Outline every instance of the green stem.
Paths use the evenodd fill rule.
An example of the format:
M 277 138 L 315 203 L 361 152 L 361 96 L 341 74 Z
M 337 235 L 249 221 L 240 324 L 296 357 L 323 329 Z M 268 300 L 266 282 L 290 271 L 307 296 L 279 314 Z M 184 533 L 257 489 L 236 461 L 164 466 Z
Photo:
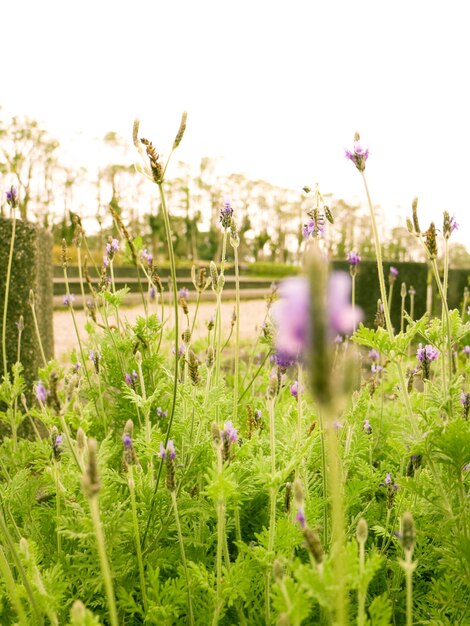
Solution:
M 138 565 L 139 569 L 139 575 L 144 611 L 147 612 L 148 605 L 146 591 L 146 586 L 140 539 L 139 526 L 138 522 L 136 501 L 135 494 L 135 486 L 133 470 L 134 470 L 134 466 L 129 464 L 128 471 L 128 483 L 130 495 L 132 515 L 133 517 L 134 535 Z
M 336 625 L 343 626 L 347 625 L 347 606 L 345 554 L 345 529 L 343 495 L 343 482 L 341 462 L 339 450 L 337 434 L 334 427 L 333 418 L 328 415 L 326 426 L 326 449 L 329 472 L 329 496 L 331 508 L 331 548 L 330 553 L 334 567 L 334 576 L 336 583 L 335 607 Z
M 236 280 L 236 312 L 235 341 L 235 353 L 234 376 L 233 407 L 233 420 L 235 424 L 237 423 L 238 401 L 239 371 L 239 360 L 240 338 L 240 291 L 239 270 L 238 245 L 234 247 L 235 278 Z
M 356 316 L 355 295 L 355 280 L 356 276 L 355 273 L 351 275 L 351 295 L 352 311 L 353 329 L 353 333 L 355 332 L 356 328 Z
M 86 300 L 82 273 L 81 250 L 81 246 L 77 244 L 77 258 L 79 277 L 80 283 L 80 287 L 82 298 L 82 308 L 85 312 L 86 308 Z
M 200 303 L 201 294 L 198 290 L 195 311 L 191 328 L 191 338 L 193 337 L 197 316 Z
M 178 512 L 176 492 L 174 489 L 171 493 L 173 508 L 174 512 L 180 550 L 180 554 L 184 572 L 187 587 L 188 599 L 189 624 L 194 625 L 194 619 L 192 603 L 192 597 L 190 587 L 190 580 L 188 572 L 184 546 L 184 541 Z
M 271 554 L 274 550 L 276 526 L 276 511 L 277 489 L 275 485 L 276 475 L 276 449 L 275 426 L 275 398 L 268 400 L 270 446 L 271 466 L 271 479 L 272 485 L 270 489 L 270 509 L 269 520 L 268 543 L 268 552 L 270 559 L 273 555 Z M 269 567 L 265 577 L 265 594 L 266 598 L 265 605 L 265 615 L 266 623 L 270 624 L 270 597 L 271 575 L 271 567 Z
M 59 528 L 61 515 L 61 504 L 60 487 L 59 466 L 58 462 L 54 460 L 54 471 L 56 494 L 56 529 L 57 551 L 57 555 L 59 560 L 61 556 L 62 547 L 61 536 Z
M 117 610 L 115 598 L 111 571 L 106 552 L 105 539 L 100 517 L 99 504 L 97 495 L 93 495 L 88 498 L 94 530 L 97 543 L 101 571 L 104 583 L 108 605 L 110 621 L 112 626 L 119 626 Z
M 2 343 L 4 376 L 7 377 L 7 362 L 6 339 L 7 317 L 8 306 L 12 264 L 14 249 L 14 245 L 16 229 L 16 214 L 15 209 L 12 209 L 12 231 L 6 277 L 5 288 L 5 295 L 2 328 Z
M 29 622 L 28 621 L 21 602 L 11 570 L 2 548 L 0 545 L 0 568 L 7 592 L 20 621 L 21 626 L 28 626 Z
M 393 342 L 394 337 L 389 308 L 387 299 L 384 276 L 381 250 L 374 209 L 372 203 L 364 172 L 361 172 L 364 184 L 369 207 L 375 247 L 376 256 L 381 299 L 384 310 L 384 314 L 386 322 L 386 327 L 390 338 Z M 396 362 L 403 398 L 410 422 L 415 433 L 419 433 L 416 419 L 413 413 L 407 389 L 405 377 L 400 363 Z
M 172 404 L 164 443 L 165 449 L 170 437 L 176 407 L 177 399 L 178 372 L 179 358 L 179 348 L 178 344 L 179 338 L 177 289 L 176 266 L 172 240 L 172 233 L 163 186 L 163 182 L 159 182 L 158 186 L 162 204 L 162 210 L 164 221 L 170 264 L 171 282 L 173 290 L 173 297 L 175 320 L 175 359 L 173 389 Z M 162 472 L 163 462 L 161 458 L 157 475 L 145 531 L 142 542 L 142 548 L 145 544 L 147 535 L 149 530 L 153 515 L 157 493 Z
M 30 305 L 32 312 L 34 325 L 37 339 L 41 355 L 43 361 L 44 367 L 47 367 L 47 360 L 45 356 L 40 333 L 35 308 L 34 295 L 31 289 L 30 294 Z M 31 294 L 33 294 L 33 297 L 31 297 Z
M 223 495 L 219 492 L 217 504 L 217 537 L 216 560 L 216 604 L 212 622 L 213 626 L 218 624 L 220 612 L 222 608 L 222 562 L 225 531 L 225 501 Z M 222 442 L 220 442 L 217 447 L 217 472 L 219 478 L 223 471 Z

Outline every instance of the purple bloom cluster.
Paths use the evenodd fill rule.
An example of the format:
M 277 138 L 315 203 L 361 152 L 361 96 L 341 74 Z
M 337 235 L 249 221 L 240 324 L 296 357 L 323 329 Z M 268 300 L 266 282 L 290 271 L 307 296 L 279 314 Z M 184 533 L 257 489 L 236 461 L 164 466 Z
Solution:
M 18 192 L 16 187 L 15 186 L 11 186 L 10 190 L 6 191 L 6 199 L 8 204 L 13 208 L 17 207 L 17 202 Z
M 470 356 L 470 345 L 465 345 L 467 346 L 464 346 L 463 350 L 463 354 L 467 355 L 465 356 Z
M 302 529 L 306 529 L 306 519 L 304 510 L 303 506 L 299 506 L 298 509 L 295 519 L 299 524 Z
M 398 277 L 399 273 L 398 269 L 393 266 L 391 266 L 389 271 L 390 275 L 393 279 L 396 279 Z
M 280 282 L 279 291 L 280 298 L 273 307 L 273 318 L 276 329 L 275 345 L 276 349 L 276 363 L 281 367 L 290 365 L 303 357 L 311 342 L 310 331 L 310 288 L 308 279 L 304 277 L 291 277 Z M 346 272 L 332 272 L 328 285 L 327 302 L 329 329 L 332 337 L 339 333 L 348 334 L 353 328 L 353 312 L 350 300 L 351 279 Z M 356 309 L 356 320 L 361 318 L 362 311 Z
M 224 229 L 230 228 L 231 221 L 233 214 L 233 209 L 231 206 L 230 198 L 227 195 L 224 200 L 224 204 L 220 211 L 220 215 L 219 218 L 222 225 Z
M 426 361 L 430 362 L 436 360 L 440 353 L 438 349 L 431 345 L 425 345 L 423 349 L 421 342 L 417 351 L 417 357 L 418 361 L 422 362 Z
M 363 427 L 364 432 L 369 435 L 372 433 L 372 428 L 370 423 L 368 419 L 367 418 L 364 422 Z
M 365 163 L 369 156 L 369 150 L 364 148 L 360 145 L 359 140 L 354 141 L 353 151 L 346 149 L 345 152 L 345 157 L 355 164 L 357 169 L 361 172 L 365 170 Z
M 66 306 L 71 306 L 75 299 L 75 298 L 74 294 L 70 293 L 71 294 L 65 294 L 63 298 L 63 304 Z
M 113 238 L 112 241 L 107 243 L 106 246 L 106 251 L 108 255 L 112 257 L 112 255 L 116 253 L 119 249 L 120 248 L 118 239 Z
M 188 288 L 184 287 L 178 291 L 178 295 L 180 299 L 181 298 L 187 299 L 189 295 L 189 291 Z
M 318 224 L 312 217 L 308 223 L 304 225 L 302 232 L 305 239 L 309 239 L 312 235 L 315 237 L 324 235 L 325 230 L 325 226 L 322 222 L 318 221 Z
M 298 397 L 299 389 L 298 380 L 295 380 L 293 384 L 290 387 L 290 392 L 293 397 L 297 399 Z M 301 393 L 305 392 L 304 391 L 304 389 L 303 384 L 300 389 Z
M 378 361 L 380 357 L 380 356 L 379 352 L 375 349 L 371 349 L 368 354 L 369 358 L 373 361 Z
M 36 397 L 39 402 L 44 404 L 46 402 L 47 396 L 47 390 L 42 381 L 43 380 L 39 380 L 36 386 Z
M 141 254 L 142 259 L 147 261 L 148 267 L 151 268 L 153 264 L 153 255 L 146 250 L 148 249 L 146 249 L 142 251 Z
M 156 413 L 158 418 L 165 418 L 168 416 L 168 412 L 167 410 L 163 410 L 161 407 L 157 407 Z
M 135 384 L 138 378 L 138 374 L 134 369 L 131 374 L 127 372 L 125 374 L 125 381 L 128 386 L 134 387 Z
M 352 250 L 348 252 L 347 256 L 347 260 L 350 265 L 350 266 L 355 267 L 361 262 L 361 258 L 359 254 Z
M 157 456 L 158 456 L 165 461 L 169 458 L 170 459 L 174 460 L 176 458 L 176 454 L 173 440 L 168 440 L 168 442 L 165 450 L 163 443 L 160 443 L 160 450 Z
M 132 439 L 129 433 L 125 432 L 123 435 L 122 439 L 125 449 L 129 450 L 132 446 Z
M 232 421 L 226 421 L 224 424 L 224 429 L 220 431 L 220 436 L 224 442 L 232 443 L 236 443 L 238 439 L 237 429 L 233 427 Z
M 153 286 L 151 286 L 149 290 L 149 296 L 150 300 L 154 300 L 156 297 L 156 288 Z

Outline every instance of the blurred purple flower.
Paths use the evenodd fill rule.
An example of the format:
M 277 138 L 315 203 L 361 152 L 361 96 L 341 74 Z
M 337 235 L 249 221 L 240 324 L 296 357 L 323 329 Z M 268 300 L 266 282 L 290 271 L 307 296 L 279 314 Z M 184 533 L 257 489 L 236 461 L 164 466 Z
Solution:
M 160 450 L 158 454 L 157 455 L 165 461 L 169 458 L 171 459 L 175 459 L 176 455 L 174 444 L 173 440 L 168 440 L 168 442 L 165 450 L 163 443 L 160 443 Z
M 184 287 L 180 289 L 178 293 L 179 298 L 182 298 L 187 299 L 189 295 L 189 291 L 188 288 Z
M 303 507 L 299 505 L 297 514 L 295 518 L 297 522 L 299 522 L 300 527 L 303 529 L 307 528 L 306 527 L 306 519 Z
M 373 364 L 371 366 L 371 371 L 373 374 L 378 373 L 383 370 L 383 367 L 381 365 Z
M 345 157 L 355 164 L 357 169 L 362 172 L 365 170 L 365 163 L 369 156 L 369 149 L 363 149 L 358 140 L 354 141 L 353 151 L 346 149 L 345 152 Z
M 109 259 L 107 255 L 104 255 L 103 258 L 103 267 L 106 269 L 109 265 Z
M 9 190 L 6 191 L 6 198 L 7 202 L 10 206 L 10 207 L 14 208 L 17 206 L 17 202 L 18 192 L 16 187 L 15 186 L 11 186 Z
M 337 334 L 334 339 L 334 343 L 338 345 L 342 343 L 343 343 L 343 336 L 339 334 Z
M 149 290 L 149 296 L 150 300 L 154 300 L 156 296 L 156 288 L 152 286 Z
M 223 441 L 231 443 L 236 443 L 238 438 L 237 429 L 233 428 L 232 421 L 226 421 L 224 424 L 224 429 L 220 431 L 220 435 Z
M 129 433 L 125 432 L 122 438 L 123 444 L 126 449 L 130 449 L 132 446 L 132 439 Z
M 42 381 L 43 380 L 39 380 L 36 386 L 36 397 L 39 402 L 44 404 L 46 402 L 47 396 L 47 390 Z
M 363 429 L 369 436 L 372 432 L 372 428 L 370 423 L 368 419 L 364 420 Z
M 157 415 L 157 417 L 162 418 L 163 416 L 165 419 L 168 415 L 168 411 L 166 410 L 164 411 L 161 407 L 157 407 L 156 413 Z
M 275 342 L 276 352 L 276 359 L 281 359 L 284 364 L 290 364 L 301 358 L 310 345 L 310 289 L 308 279 L 304 277 L 294 277 L 283 280 L 280 284 L 279 289 L 280 298 L 273 306 L 273 319 L 276 330 Z M 353 309 L 350 302 L 351 279 L 346 272 L 333 272 L 330 276 L 327 297 L 327 306 L 330 336 L 334 337 L 337 333 L 347 334 L 353 330 Z M 356 307 L 356 321 L 362 319 L 362 311 Z
M 298 384 L 298 380 L 295 380 L 293 384 L 290 387 L 290 392 L 293 397 L 297 399 L 298 397 L 299 388 Z M 302 394 L 304 391 L 304 389 L 303 384 L 300 389 Z
M 225 196 L 223 208 L 220 211 L 219 220 L 225 230 L 230 227 L 233 211 L 230 200 L 229 196 Z
M 398 269 L 393 266 L 391 266 L 389 272 L 392 277 L 395 278 L 399 275 L 399 273 Z
M 470 345 L 465 345 L 463 349 L 463 353 L 468 356 L 470 355 Z
M 385 485 L 391 485 L 393 481 L 392 480 L 391 473 L 386 473 L 386 476 L 384 481 Z
M 375 349 L 371 349 L 368 354 L 369 358 L 374 361 L 375 361 L 379 360 L 380 355 L 378 351 Z
M 106 244 L 106 251 L 108 255 L 112 256 L 119 250 L 120 246 L 119 245 L 119 241 L 113 237 L 112 241 Z
M 453 215 L 450 219 L 450 229 L 451 233 L 459 228 L 459 224 L 456 221 L 455 215 Z
M 126 384 L 132 387 L 134 387 L 135 383 L 136 382 L 138 378 L 138 374 L 134 369 L 131 374 L 127 372 L 125 374 L 125 380 Z
M 59 435 L 56 436 L 55 440 L 54 445 L 56 449 L 60 448 L 61 445 L 62 447 L 63 441 L 63 436 L 59 434 Z
M 70 293 L 70 295 L 66 294 L 64 295 L 63 300 L 63 304 L 66 306 L 71 306 L 75 299 L 75 298 L 74 294 Z
M 426 360 L 429 362 L 436 360 L 440 354 L 439 350 L 431 345 L 425 345 L 423 349 L 421 342 L 417 351 L 417 357 L 418 361 L 423 362 Z
M 347 256 L 347 260 L 350 265 L 354 267 L 356 266 L 361 262 L 361 258 L 359 254 L 352 250 L 348 252 Z

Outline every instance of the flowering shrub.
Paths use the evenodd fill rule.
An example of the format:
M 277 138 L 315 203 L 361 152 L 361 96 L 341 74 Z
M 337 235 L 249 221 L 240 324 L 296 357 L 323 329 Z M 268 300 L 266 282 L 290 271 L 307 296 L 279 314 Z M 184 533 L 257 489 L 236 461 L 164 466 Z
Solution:
M 27 401 L 21 363 L 4 372 L 0 390 L 0 417 L 9 431 L 0 446 L 0 623 L 5 624 L 315 624 L 470 623 L 470 558 L 468 554 L 470 434 L 469 420 L 470 328 L 467 312 L 443 308 L 438 317 L 413 320 L 404 289 L 406 324 L 398 333 L 391 325 L 383 267 L 379 258 L 380 297 L 376 328 L 364 327 L 350 287 L 362 274 L 330 273 L 321 251 L 322 239 L 310 233 L 303 275 L 275 284 L 266 302 L 266 317 L 255 342 L 241 343 L 238 324 L 252 324 L 237 296 L 230 338 L 223 336 L 221 321 L 226 249 L 239 246 L 236 209 L 227 199 L 220 210 L 222 257 L 205 272 L 192 271 L 194 291 L 178 287 L 174 272 L 171 302 L 164 298 L 152 252 L 138 250 L 122 224 L 119 238 L 106 244 L 99 290 L 91 289 L 85 329 L 76 326 L 79 347 L 64 366 L 50 359 L 37 371 L 33 400 Z M 112 261 L 127 245 L 146 278 L 143 313 L 134 324 L 127 323 L 121 305 L 126 293 L 115 289 Z M 137 124 L 133 139 L 143 159 L 140 169 L 155 184 L 167 212 L 163 181 L 166 167 L 150 140 L 139 139 Z M 198 296 L 211 285 L 216 312 L 200 339 L 193 338 L 198 322 Z M 357 139 L 348 156 L 364 178 L 365 164 L 370 154 Z M 317 190 L 312 211 L 329 216 Z M 171 260 L 171 215 L 164 214 Z M 31 438 L 21 438 L 18 427 L 31 423 Z M 347 261 L 355 269 L 361 258 L 351 250 Z M 69 313 L 75 323 L 76 308 L 67 289 Z M 415 234 L 432 251 L 432 235 Z M 173 149 L 180 143 L 186 122 L 184 116 Z

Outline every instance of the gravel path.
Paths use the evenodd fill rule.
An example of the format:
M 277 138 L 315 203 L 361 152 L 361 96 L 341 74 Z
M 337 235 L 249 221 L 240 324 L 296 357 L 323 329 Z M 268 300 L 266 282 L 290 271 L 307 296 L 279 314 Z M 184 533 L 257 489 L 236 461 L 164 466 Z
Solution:
M 66 362 L 70 353 L 74 348 L 78 348 L 78 344 L 71 314 L 68 310 L 55 310 L 53 319 L 54 333 L 55 357 L 62 363 Z M 241 302 L 240 309 L 240 335 L 243 340 L 254 339 L 258 333 L 257 329 L 263 323 L 266 310 L 266 304 L 264 300 L 250 300 Z M 198 317 L 194 337 L 199 338 L 207 332 L 206 324 L 215 313 L 216 302 L 202 302 L 199 307 Z M 227 336 L 230 330 L 232 315 L 234 308 L 234 302 L 222 302 L 222 316 L 223 336 Z M 142 305 L 120 309 L 120 317 L 121 321 L 127 320 L 132 325 L 137 317 L 145 314 Z M 85 321 L 85 315 L 77 306 L 74 310 L 78 328 L 81 336 L 86 340 Z M 189 303 L 189 313 L 191 323 L 195 308 L 195 303 Z M 168 324 L 172 324 L 172 309 L 170 313 L 169 307 L 165 307 L 165 317 L 170 316 Z M 183 315 L 180 307 L 180 324 L 184 323 Z

